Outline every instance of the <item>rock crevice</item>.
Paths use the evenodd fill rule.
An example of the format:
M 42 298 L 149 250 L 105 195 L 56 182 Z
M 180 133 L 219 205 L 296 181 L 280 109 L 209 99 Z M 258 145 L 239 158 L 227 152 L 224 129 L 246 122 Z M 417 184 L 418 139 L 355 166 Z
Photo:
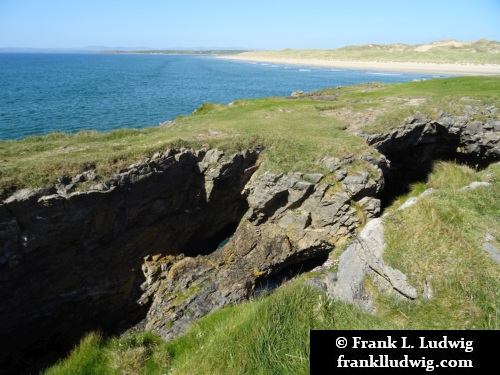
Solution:
M 305 175 L 301 173 L 276 174 L 265 173 L 250 180 L 242 192 L 249 206 L 234 234 L 225 245 L 211 254 L 181 259 L 169 268 L 164 268 L 155 281 L 146 286 L 143 299 L 151 297 L 153 301 L 148 313 L 146 328 L 170 339 L 185 331 L 193 320 L 229 304 L 240 302 L 253 294 L 258 286 L 287 267 L 315 258 L 324 259 L 338 244 L 352 237 L 360 223 L 356 209 L 352 207 L 353 197 L 352 190 L 357 191 L 356 198 L 382 185 L 382 178 L 374 180 L 365 176 L 351 184 L 346 182 L 341 190 L 335 190 L 333 184 L 321 183 L 322 175 Z M 161 258 L 157 264 L 147 266 L 156 270 L 161 266 Z
M 337 246 L 355 238 L 360 226 L 370 219 L 358 237 L 341 255 L 338 274 L 328 274 L 328 292 L 333 298 L 354 303 L 369 312 L 374 307 L 363 285 L 365 276 L 369 274 L 380 288 L 392 291 L 402 298 L 416 299 L 416 291 L 407 281 L 405 275 L 385 264 L 382 255 L 384 247 L 382 219 L 378 218 L 384 205 L 413 179 L 425 177 L 436 159 L 456 159 L 480 166 L 500 158 L 500 121 L 472 121 L 470 117 L 443 115 L 437 122 L 420 115 L 409 118 L 403 127 L 389 134 L 361 135 L 377 150 L 360 156 L 347 154 L 342 158 L 326 156 L 319 160 L 328 174 L 291 172 L 286 174 L 257 173 L 260 149 L 248 150 L 229 156 L 216 149 L 170 149 L 118 171 L 111 179 L 99 182 L 96 171 L 88 171 L 72 178 L 63 176 L 55 186 L 17 192 L 0 204 L 0 298 L 5 309 L 0 311 L 0 338 L 11 342 L 11 354 L 29 346 L 72 341 L 86 331 L 97 328 L 126 328 L 145 317 L 146 328 L 170 339 L 185 331 L 192 321 L 222 307 L 249 298 L 262 283 L 289 267 L 311 259 L 324 259 Z M 80 191 L 83 183 L 88 186 L 88 191 Z
M 390 160 L 390 168 L 383 171 L 387 187 L 379 194 L 383 207 L 387 206 L 393 198 L 407 192 L 410 184 L 417 181 L 422 181 L 431 171 L 434 162 L 438 160 L 451 160 L 466 164 L 475 168 L 482 168 L 495 161 L 500 160 L 500 121 L 493 116 L 495 112 L 490 110 L 485 112 L 489 117 L 484 120 L 473 120 L 475 113 L 458 116 L 443 113 L 438 120 L 433 120 L 422 114 L 417 114 L 406 119 L 405 124 L 391 132 L 383 134 L 357 134 L 365 139 L 368 144 L 372 146 Z
M 162 254 L 171 256 L 194 255 L 211 251 L 210 244 L 229 224 L 239 222 L 248 207 L 241 192 L 255 170 L 260 150 L 249 150 L 224 158 L 221 150 L 204 150 L 170 149 L 121 170 L 108 180 L 96 184 L 87 177 L 61 178 L 56 186 L 39 189 L 19 191 L 0 204 L 0 298 L 4 307 L 0 311 L 0 340 L 10 343 L 10 351 L 3 351 L 0 362 L 11 355 L 22 355 L 22 350 L 35 345 L 40 353 L 46 348 L 67 345 L 87 331 L 100 328 L 106 331 L 123 328 L 145 317 L 148 308 L 135 303 L 143 292 L 140 288 L 146 278 L 141 270 L 144 256 Z M 79 185 L 85 182 L 93 184 L 85 191 L 79 191 Z

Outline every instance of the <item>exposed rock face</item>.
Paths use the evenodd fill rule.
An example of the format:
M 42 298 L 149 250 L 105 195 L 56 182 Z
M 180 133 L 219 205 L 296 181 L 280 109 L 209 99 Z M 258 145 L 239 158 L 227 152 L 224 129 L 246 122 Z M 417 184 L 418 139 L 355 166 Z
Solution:
M 343 185 L 343 191 L 335 191 L 332 185 L 319 182 L 321 176 L 292 173 L 285 175 L 266 173 L 249 182 L 243 193 L 246 197 L 249 208 L 234 235 L 226 245 L 211 254 L 169 262 L 160 260 L 152 264 L 147 264 L 146 268 L 161 269 L 161 272 L 146 270 L 147 274 L 156 273 L 158 277 L 143 286 L 145 293 L 141 301 L 145 303 L 150 296 L 154 296 L 152 306 L 149 311 L 147 329 L 155 331 L 168 339 L 172 338 L 185 331 L 194 318 L 198 318 L 225 305 L 242 301 L 252 294 L 256 285 L 291 264 L 327 255 L 338 243 L 352 237 L 360 222 L 357 213 L 351 204 L 354 197 L 362 196 L 362 192 L 375 192 L 382 186 L 380 177 L 376 181 L 365 176 Z
M 327 279 L 327 288 L 329 296 L 334 299 L 354 304 L 366 311 L 371 312 L 375 309 L 370 295 L 365 291 L 364 280 L 366 276 L 371 276 L 375 283 L 381 290 L 391 292 L 400 296 L 412 299 L 418 298 L 416 289 L 407 282 L 407 278 L 401 271 L 394 269 L 386 264 L 383 259 L 383 252 L 386 246 L 383 223 L 381 217 L 368 222 L 354 242 L 348 246 L 339 259 L 339 268 L 335 278 Z
M 458 146 L 460 154 L 473 156 L 475 160 L 491 160 L 500 157 L 500 121 L 491 118 L 486 121 L 473 121 L 467 116 L 455 116 L 444 114 L 436 122 L 421 114 L 415 116 L 407 118 L 404 126 L 392 132 L 384 134 L 367 135 L 361 134 L 366 140 L 368 144 L 372 145 L 379 151 L 388 157 L 409 148 L 424 147 L 430 148 L 430 152 L 426 156 L 434 160 L 447 155 L 456 153 Z
M 222 150 L 168 150 L 120 171 L 108 181 L 97 183 L 95 171 L 90 171 L 72 178 L 62 177 L 55 187 L 19 191 L 0 204 L 0 299 L 4 308 L 0 310 L 0 341 L 8 342 L 13 352 L 46 338 L 55 341 L 99 327 L 114 327 L 125 317 L 130 320 L 143 318 L 147 312 L 146 327 L 169 339 L 185 331 L 192 321 L 226 305 L 241 301 L 254 293 L 256 287 L 289 266 L 305 260 L 324 257 L 339 244 L 354 237 L 360 224 L 368 218 L 376 218 L 381 212 L 380 197 L 389 179 L 399 186 L 408 181 L 404 174 L 426 173 L 433 160 L 461 157 L 479 163 L 499 159 L 500 122 L 493 120 L 474 122 L 467 117 L 442 116 L 437 122 L 421 116 L 409 118 L 404 127 L 390 134 L 362 136 L 382 154 L 346 155 L 342 158 L 325 156 L 321 161 L 329 175 L 293 173 L 282 175 L 269 173 L 255 174 L 259 150 L 247 150 L 225 159 Z M 363 287 L 362 280 L 367 273 L 377 280 L 377 285 L 407 298 L 416 298 L 416 292 L 401 273 L 386 265 L 381 258 L 384 244 L 380 218 L 368 222 L 360 236 L 341 256 L 338 274 L 327 275 L 328 292 L 335 298 L 356 303 L 369 312 L 373 307 Z M 77 191 L 81 183 L 93 184 L 87 192 Z M 227 243 L 216 250 L 218 244 L 235 232 Z
M 247 209 L 246 201 L 241 195 L 242 190 L 254 171 L 259 151 L 246 151 L 232 156 L 226 161 L 221 160 L 222 152 L 217 150 L 168 150 L 151 158 L 122 170 L 106 182 L 94 185 L 86 192 L 71 192 L 79 182 L 88 181 L 88 176 L 60 180 L 57 187 L 20 191 L 0 204 L 0 298 L 3 307 L 0 311 L 0 341 L 9 345 L 13 352 L 31 345 L 40 340 L 64 341 L 70 337 L 98 327 L 116 327 L 121 319 L 135 320 L 140 316 L 136 302 L 142 292 L 138 286 L 145 280 L 140 267 L 146 254 L 193 255 L 209 251 L 211 244 L 227 226 L 238 222 Z M 1 357 L 9 355 L 5 347 Z
M 390 170 L 383 170 L 386 183 L 388 187 L 379 197 L 384 203 L 388 203 L 389 198 L 405 193 L 407 186 L 411 183 L 425 178 L 431 170 L 434 160 L 454 160 L 474 166 L 483 167 L 496 160 L 500 160 L 500 121 L 493 116 L 495 112 L 490 107 L 486 107 L 483 111 L 489 118 L 483 121 L 472 120 L 473 113 L 460 116 L 455 116 L 444 114 L 435 122 L 424 115 L 420 114 L 407 118 L 405 124 L 396 130 L 385 134 L 358 134 L 390 160 Z

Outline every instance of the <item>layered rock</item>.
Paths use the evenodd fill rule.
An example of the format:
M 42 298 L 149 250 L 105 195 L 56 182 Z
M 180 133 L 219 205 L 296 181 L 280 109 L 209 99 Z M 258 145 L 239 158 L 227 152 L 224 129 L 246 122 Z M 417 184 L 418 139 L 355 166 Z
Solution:
M 63 341 L 65 335 L 76 337 L 87 330 L 99 327 L 116 327 L 119 320 L 126 319 L 131 323 L 147 314 L 146 327 L 169 339 L 185 331 L 192 321 L 222 307 L 248 298 L 263 283 L 290 266 L 311 259 L 323 259 L 339 244 L 354 238 L 360 225 L 381 213 L 381 194 L 393 185 L 404 186 L 410 179 L 403 174 L 426 173 L 433 160 L 456 158 L 479 164 L 499 159 L 500 122 L 491 118 L 482 122 L 474 121 L 468 116 L 442 116 L 437 122 L 420 115 L 408 119 L 403 127 L 391 133 L 379 135 L 363 135 L 367 142 L 384 155 L 374 152 L 362 155 L 326 156 L 320 160 L 328 175 L 296 173 L 286 174 L 256 173 L 259 150 L 248 150 L 228 157 L 220 150 L 168 150 L 122 170 L 110 179 L 99 182 L 94 170 L 72 177 L 61 177 L 55 186 L 18 192 L 0 204 L 0 298 L 4 307 L 0 312 L 0 339 L 9 343 L 13 352 L 42 340 Z M 368 223 L 363 233 L 340 258 L 339 274 L 328 274 L 330 293 L 334 298 L 356 303 L 366 310 L 372 309 L 360 282 L 368 272 L 378 280 L 378 285 L 414 299 L 414 291 L 401 274 L 384 264 L 382 256 L 383 242 L 376 220 Z M 366 253 L 370 241 L 378 244 L 371 253 Z M 222 239 L 228 242 L 218 247 Z
M 366 172 L 345 177 L 342 184 L 320 182 L 323 175 L 295 173 L 279 174 L 265 173 L 249 182 L 243 192 L 246 197 L 249 207 L 235 233 L 225 245 L 209 255 L 176 259 L 159 258 L 156 262 L 146 262 L 144 269 L 146 274 L 155 274 L 153 278 L 143 285 L 144 293 L 140 303 L 146 303 L 150 297 L 154 300 L 148 314 L 146 328 L 161 334 L 165 339 L 170 339 L 185 331 L 193 320 L 226 305 L 241 301 L 252 295 L 258 285 L 290 265 L 314 258 L 324 257 L 338 244 L 352 237 L 361 221 L 358 211 L 354 207 L 356 199 L 362 199 L 365 194 L 376 194 L 383 185 L 383 178 L 375 168 L 366 165 L 367 170 L 375 170 L 376 179 Z M 375 206 L 377 199 L 371 198 Z
M 360 233 L 341 255 L 337 273 L 326 276 L 325 280 L 328 293 L 332 299 L 351 303 L 368 312 L 374 311 L 374 305 L 371 295 L 365 290 L 365 277 L 371 277 L 374 282 L 382 291 L 392 293 L 397 296 L 412 299 L 417 299 L 417 290 L 408 283 L 406 275 L 386 264 L 383 259 L 383 253 L 386 247 L 384 236 L 383 220 L 379 218 L 369 221 Z
M 433 120 L 422 114 L 417 114 L 406 119 L 405 124 L 391 132 L 383 134 L 360 134 L 368 143 L 390 160 L 390 169 L 384 171 L 385 180 L 388 187 L 379 197 L 386 205 L 394 197 L 405 193 L 408 185 L 414 182 L 425 179 L 432 169 L 435 160 L 452 160 L 481 168 L 496 160 L 500 160 L 500 122 L 495 116 L 496 111 L 495 107 L 487 106 L 481 112 L 486 119 L 482 120 L 474 120 L 474 116 L 479 109 L 477 108 L 460 116 L 442 114 L 438 120 Z
M 73 178 L 61 178 L 56 186 L 40 189 L 19 191 L 0 204 L 0 298 L 3 307 L 0 311 L 0 342 L 8 342 L 12 352 L 34 345 L 43 346 L 45 341 L 55 343 L 67 341 L 80 335 L 88 329 L 116 327 L 123 320 L 131 322 L 144 316 L 135 301 L 143 294 L 139 286 L 145 281 L 141 268 L 144 257 L 149 254 L 192 255 L 211 251 L 212 244 L 228 225 L 236 225 L 247 208 L 246 200 L 241 196 L 241 191 L 255 170 L 259 150 L 248 150 L 223 159 L 220 150 L 180 150 L 170 149 L 122 170 L 106 181 L 96 184 L 92 172 Z M 77 191 L 82 183 L 94 183 L 87 191 Z M 6 349 L 1 357 L 9 356 Z
M 492 117 L 484 121 L 474 120 L 469 116 L 455 116 L 443 113 L 440 118 L 435 121 L 422 114 L 417 114 L 406 119 L 405 125 L 389 133 L 372 135 L 360 134 L 366 141 L 380 152 L 388 157 L 403 151 L 417 147 L 428 147 L 425 157 L 434 160 L 452 155 L 460 154 L 464 157 L 474 158 L 477 162 L 484 160 L 488 162 L 499 157 L 500 153 L 500 121 Z

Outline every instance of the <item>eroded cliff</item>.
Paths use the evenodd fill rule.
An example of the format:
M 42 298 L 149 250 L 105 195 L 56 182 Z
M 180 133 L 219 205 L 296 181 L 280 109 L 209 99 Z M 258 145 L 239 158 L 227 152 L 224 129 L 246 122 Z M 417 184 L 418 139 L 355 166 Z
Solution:
M 10 350 L 3 353 L 5 361 L 27 358 L 44 346 L 65 345 L 91 329 L 100 328 L 111 331 L 125 329 L 145 318 L 147 328 L 169 339 L 185 331 L 192 321 L 226 305 L 244 300 L 272 281 L 273 277 L 294 265 L 299 268 L 310 260 L 314 266 L 323 263 L 330 252 L 356 235 L 360 226 L 381 213 L 381 205 L 408 183 L 421 177 L 436 159 L 457 159 L 475 165 L 483 165 L 500 158 L 500 121 L 469 121 L 468 117 L 444 115 L 437 122 L 422 116 L 409 117 L 404 126 L 389 134 L 363 136 L 374 148 L 372 152 L 359 155 L 346 153 L 342 159 L 323 155 L 324 173 L 291 172 L 286 174 L 273 174 L 258 170 L 260 149 L 248 150 L 229 156 L 217 149 L 203 150 L 171 149 L 122 170 L 103 183 L 91 185 L 96 172 L 90 171 L 78 176 L 61 178 L 58 186 L 17 192 L 0 204 L 0 296 L 3 306 L 0 313 L 0 340 L 9 343 Z

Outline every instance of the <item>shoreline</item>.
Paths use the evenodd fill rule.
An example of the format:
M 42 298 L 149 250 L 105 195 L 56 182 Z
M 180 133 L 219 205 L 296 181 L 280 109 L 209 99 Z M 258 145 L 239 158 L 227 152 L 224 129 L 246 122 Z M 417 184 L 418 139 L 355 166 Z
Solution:
M 279 58 L 267 57 L 248 57 L 236 55 L 216 55 L 215 58 L 250 62 L 275 63 L 289 65 L 311 66 L 335 68 L 359 70 L 373 70 L 399 72 L 418 73 L 441 74 L 473 76 L 486 75 L 500 75 L 500 64 L 459 64 L 437 63 L 403 62 L 387 62 L 365 61 L 344 61 L 336 60 L 302 59 Z

